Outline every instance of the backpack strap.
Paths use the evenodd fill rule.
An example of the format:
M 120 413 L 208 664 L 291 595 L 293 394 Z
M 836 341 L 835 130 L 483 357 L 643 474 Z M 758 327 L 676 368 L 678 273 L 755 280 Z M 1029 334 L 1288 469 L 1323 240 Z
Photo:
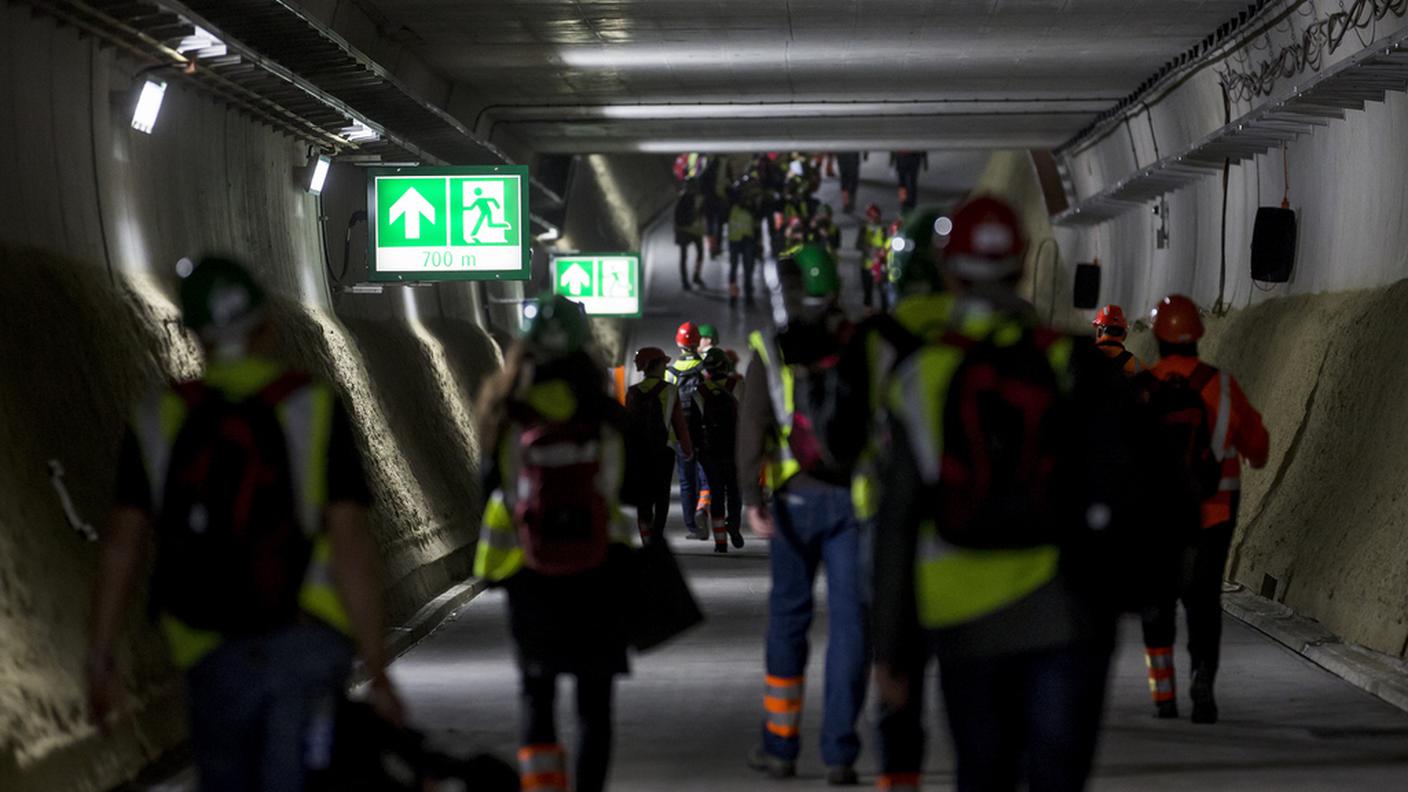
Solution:
M 1200 395 L 1210 382 L 1219 374 L 1219 370 L 1207 364 L 1200 361 L 1187 379 L 1190 388 L 1196 393 Z
M 1116 357 L 1113 360 L 1117 368 L 1123 370 L 1134 357 L 1133 353 L 1126 350 Z

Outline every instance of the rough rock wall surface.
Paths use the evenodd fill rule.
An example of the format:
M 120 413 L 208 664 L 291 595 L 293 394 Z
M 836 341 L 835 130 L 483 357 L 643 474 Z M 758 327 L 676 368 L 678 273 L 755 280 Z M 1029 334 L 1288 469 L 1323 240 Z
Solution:
M 466 571 L 478 520 L 476 454 L 468 396 L 500 360 L 469 287 L 389 288 L 381 296 L 334 297 L 324 263 L 318 201 L 303 191 L 294 170 L 304 164 L 307 149 L 172 79 L 154 135 L 135 133 L 126 124 L 134 77 L 143 64 L 126 61 L 14 4 L 0 6 L 0 177 L 6 185 L 0 204 L 0 434 L 0 711 L 0 789 L 13 792 L 107 789 L 182 739 L 179 685 L 139 607 L 134 607 L 119 663 L 134 704 L 112 738 L 99 740 L 84 719 L 81 683 L 94 549 L 71 534 L 46 480 L 45 460 L 61 459 L 78 508 L 90 522 L 99 523 L 109 503 L 116 446 L 127 411 L 140 394 L 164 380 L 198 374 L 200 357 L 180 327 L 173 302 L 175 261 L 214 248 L 250 259 L 272 293 L 287 357 L 335 383 L 352 414 L 377 500 L 372 525 L 388 565 L 388 603 L 398 619 Z M 341 168 L 329 189 L 355 203 L 363 188 Z M 492 294 L 517 294 L 517 287 L 501 287 Z

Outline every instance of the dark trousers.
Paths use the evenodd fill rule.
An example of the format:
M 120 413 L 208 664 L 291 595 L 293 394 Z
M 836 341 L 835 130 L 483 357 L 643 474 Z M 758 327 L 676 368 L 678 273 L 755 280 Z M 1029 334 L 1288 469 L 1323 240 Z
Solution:
M 874 301 L 875 281 L 870 268 L 870 262 L 863 257 L 860 272 L 860 278 L 862 287 L 863 305 L 868 308 L 871 307 Z
M 639 486 L 638 523 L 650 526 L 651 533 L 650 538 L 655 539 L 662 537 L 668 518 L 674 472 L 675 452 L 668 448 L 662 448 L 660 454 L 654 456 L 649 470 L 631 472 L 639 477 Z
M 860 154 L 855 152 L 845 152 L 837 155 L 837 162 L 839 169 L 840 189 L 853 199 L 859 187 L 860 173 Z
M 1142 616 L 1145 645 L 1151 648 L 1170 647 L 1175 643 L 1177 627 L 1177 602 L 1181 600 L 1185 606 L 1188 629 L 1188 649 L 1193 670 L 1215 671 L 1219 664 L 1223 618 L 1221 603 L 1223 575 L 1235 526 L 1235 520 L 1212 528 L 1202 529 L 1196 539 L 1185 550 L 1179 590 L 1162 603 L 1146 609 Z
M 756 238 L 748 237 L 735 241 L 729 241 L 730 261 L 729 283 L 731 287 L 737 284 L 740 262 L 743 270 L 743 290 L 747 300 L 751 301 L 754 296 L 754 275 L 757 257 Z
M 922 773 L 925 753 L 926 737 L 924 725 L 924 711 L 927 659 L 927 651 L 916 651 L 904 668 L 897 670 L 908 677 L 909 696 L 901 706 L 891 708 L 882 698 L 876 710 L 876 729 L 879 769 L 882 776 L 897 776 L 914 775 Z
M 736 464 L 731 448 L 723 453 L 702 453 L 700 458 L 711 493 L 710 514 L 716 524 L 721 521 L 730 529 L 741 527 L 741 492 L 739 488 Z
M 1111 648 L 1108 644 L 1080 644 L 1053 650 L 995 658 L 985 658 L 940 663 L 940 682 L 957 759 L 957 791 L 962 792 L 1005 792 L 1017 789 L 1024 778 L 1031 792 L 1078 792 L 1084 789 L 1091 768 L 1098 735 Z
M 303 790 L 308 772 L 329 766 L 334 711 L 351 668 L 352 646 L 343 635 L 320 623 L 293 625 L 265 634 L 229 639 L 187 672 L 187 698 L 192 748 L 202 790 L 206 792 L 296 792 Z
M 905 198 L 901 208 L 906 211 L 913 209 L 917 203 L 918 197 L 918 180 L 920 165 L 918 161 L 911 163 L 901 161 L 897 166 L 898 184 L 899 188 L 905 191 Z
M 578 721 L 578 743 L 576 753 L 574 789 L 578 792 L 599 792 L 605 788 L 611 756 L 613 737 L 612 717 L 614 680 L 612 674 L 579 675 L 576 680 L 576 705 Z M 522 745 L 554 745 L 558 743 L 555 719 L 556 675 L 551 673 L 539 674 L 527 673 L 522 680 Z
M 679 251 L 679 265 L 682 282 L 688 284 L 690 277 L 688 266 L 688 253 L 690 246 L 696 250 L 696 263 L 695 270 L 697 274 L 702 267 L 704 256 L 702 238 L 695 238 L 685 242 L 678 243 Z

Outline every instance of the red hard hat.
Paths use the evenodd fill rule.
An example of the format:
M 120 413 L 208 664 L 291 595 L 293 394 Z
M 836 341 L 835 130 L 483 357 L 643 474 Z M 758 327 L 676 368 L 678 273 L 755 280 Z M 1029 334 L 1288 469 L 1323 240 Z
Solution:
M 657 347 L 646 347 L 640 349 L 636 354 L 634 360 L 635 369 L 639 372 L 645 372 L 655 363 L 659 361 L 668 361 L 670 358 L 663 350 Z
M 1127 330 L 1128 324 L 1122 308 L 1118 305 L 1111 304 L 1103 307 L 1096 314 L 1092 324 L 1097 327 L 1114 327 Z
M 1020 220 L 1015 212 L 1006 202 L 990 197 L 980 197 L 963 204 L 952 217 L 953 228 L 946 246 L 944 264 L 953 275 L 968 281 L 996 281 L 1021 273 L 1026 244 Z
M 871 202 L 866 209 L 866 217 L 872 222 L 879 222 L 882 217 L 882 211 L 878 205 L 878 204 Z
M 1152 312 L 1153 332 L 1158 341 L 1174 344 L 1193 344 L 1203 337 L 1205 330 L 1198 308 L 1192 300 L 1182 295 L 1175 294 L 1165 298 Z
M 686 348 L 698 348 L 700 341 L 700 334 L 697 325 L 693 322 L 688 321 L 681 324 L 677 330 L 676 337 L 676 343 L 679 347 Z

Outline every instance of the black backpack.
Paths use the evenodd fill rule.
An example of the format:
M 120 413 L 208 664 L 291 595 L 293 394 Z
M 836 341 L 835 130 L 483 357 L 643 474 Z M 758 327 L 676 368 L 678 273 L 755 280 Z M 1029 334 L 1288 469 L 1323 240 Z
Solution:
M 942 417 L 943 443 L 934 503 L 936 525 L 941 538 L 955 546 L 978 549 L 1007 549 L 1033 547 L 1058 541 L 1061 536 L 1059 462 L 1070 440 L 1066 437 L 1068 402 L 1046 353 L 1059 336 L 1044 330 L 1027 330 L 1016 344 L 1001 347 L 990 338 L 978 342 L 954 333 L 944 335 L 943 344 L 967 350 L 950 383 Z
M 669 445 L 669 435 L 666 424 L 672 417 L 664 415 L 660 395 L 668 385 L 663 381 L 659 381 L 652 389 L 631 388 L 628 393 L 626 406 L 627 424 L 626 434 L 628 454 L 656 452 Z
M 700 422 L 705 448 L 713 454 L 732 454 L 735 448 L 738 417 L 738 408 L 737 401 L 729 392 L 724 382 L 712 382 L 702 386 L 698 391 L 702 403 L 702 414 Z
M 1222 473 L 1221 464 L 1212 447 L 1212 429 L 1206 403 L 1200 394 L 1219 373 L 1216 369 L 1203 363 L 1199 363 L 1187 378 L 1176 375 L 1161 379 L 1152 390 L 1150 400 L 1151 408 L 1159 420 L 1165 445 L 1179 462 L 1189 490 L 1201 501 L 1218 493 Z
M 698 215 L 698 198 L 696 194 L 690 193 L 680 197 L 676 204 L 674 218 L 676 228 L 688 228 L 696 222 Z
M 693 368 L 685 369 L 670 369 L 675 375 L 675 385 L 678 391 L 678 396 L 681 405 L 687 416 L 693 421 L 699 408 L 695 397 L 702 384 L 704 376 L 704 369 L 701 363 Z
M 235 402 L 199 380 L 175 387 L 187 406 L 188 414 L 171 447 L 157 532 L 158 549 L 153 588 L 153 605 L 193 627 L 228 634 L 250 634 L 290 624 L 298 618 L 300 592 L 311 554 L 310 526 L 300 525 L 286 439 L 275 409 L 289 396 L 309 383 L 305 376 L 288 373 L 249 398 Z

